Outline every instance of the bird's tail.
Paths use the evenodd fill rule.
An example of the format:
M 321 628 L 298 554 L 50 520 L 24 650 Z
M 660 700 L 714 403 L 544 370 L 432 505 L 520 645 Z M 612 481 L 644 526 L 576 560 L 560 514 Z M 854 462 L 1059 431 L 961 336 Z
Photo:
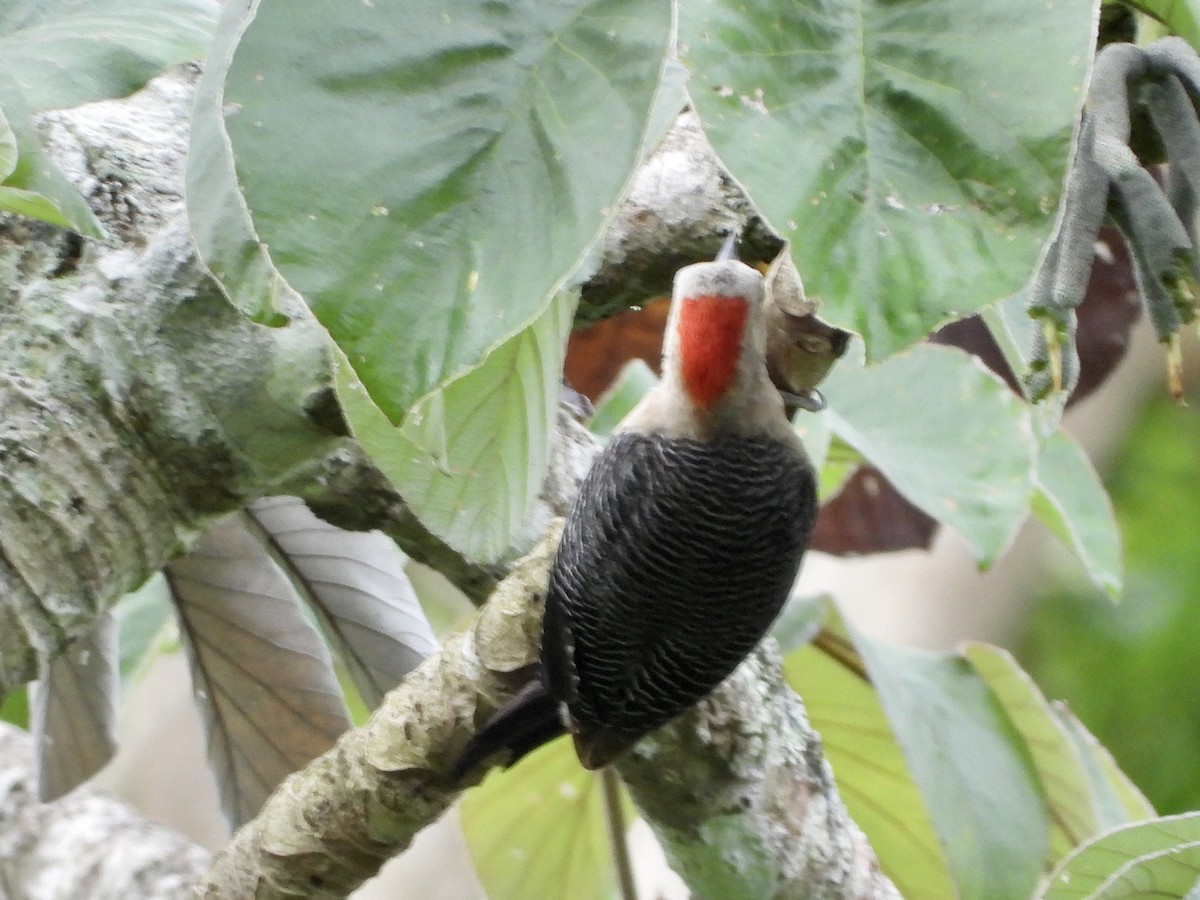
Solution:
M 458 780 L 486 759 L 502 752 L 507 752 L 502 764 L 507 768 L 529 753 L 567 731 L 560 716 L 557 703 L 548 695 L 540 680 L 535 680 L 524 688 L 494 714 L 473 737 L 456 763 L 451 774 L 453 780 Z

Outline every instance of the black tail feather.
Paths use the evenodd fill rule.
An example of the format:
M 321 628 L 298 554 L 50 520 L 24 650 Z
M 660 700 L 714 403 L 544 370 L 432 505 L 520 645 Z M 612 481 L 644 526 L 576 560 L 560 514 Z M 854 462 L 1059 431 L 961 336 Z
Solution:
M 489 757 L 507 750 L 503 765 L 507 768 L 529 753 L 566 731 L 555 701 L 549 696 L 540 681 L 534 681 L 524 688 L 496 712 L 473 737 L 452 770 L 451 777 L 457 781 Z

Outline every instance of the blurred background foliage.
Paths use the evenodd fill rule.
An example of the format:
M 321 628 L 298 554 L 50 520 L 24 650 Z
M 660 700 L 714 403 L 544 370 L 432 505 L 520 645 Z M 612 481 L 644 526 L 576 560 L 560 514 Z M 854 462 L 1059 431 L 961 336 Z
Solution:
M 1200 591 L 1200 481 L 1196 473 L 1200 443 L 1200 410 L 1176 406 L 1164 393 L 1151 395 L 1124 437 L 1108 471 L 1102 473 L 1114 505 L 1124 544 L 1126 585 L 1122 599 L 1116 604 L 1086 581 L 1074 563 L 1051 575 L 1049 587 L 1037 600 L 1015 649 L 1020 660 L 1048 697 L 1065 700 L 1163 815 L 1200 807 L 1200 767 L 1196 763 L 1200 737 L 1200 692 L 1195 689 L 1200 666 L 1200 619 L 1195 610 Z

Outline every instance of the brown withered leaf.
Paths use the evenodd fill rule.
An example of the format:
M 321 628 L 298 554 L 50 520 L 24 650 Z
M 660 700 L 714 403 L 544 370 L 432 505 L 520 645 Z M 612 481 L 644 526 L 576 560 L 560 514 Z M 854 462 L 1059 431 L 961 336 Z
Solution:
M 935 520 L 914 506 L 894 489 L 883 475 L 872 466 L 863 465 L 850 477 L 840 492 L 821 507 L 812 539 L 812 549 L 839 556 L 858 555 L 929 547 L 938 527 Z

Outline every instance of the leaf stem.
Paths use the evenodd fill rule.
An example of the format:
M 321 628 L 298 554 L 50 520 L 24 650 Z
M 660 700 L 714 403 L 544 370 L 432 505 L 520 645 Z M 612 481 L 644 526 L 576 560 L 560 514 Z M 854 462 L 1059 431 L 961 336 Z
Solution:
M 637 894 L 628 847 L 626 822 L 622 806 L 619 781 L 615 771 L 611 766 L 605 766 L 599 773 L 603 793 L 605 816 L 608 827 L 614 867 L 616 872 L 621 900 L 637 900 Z

